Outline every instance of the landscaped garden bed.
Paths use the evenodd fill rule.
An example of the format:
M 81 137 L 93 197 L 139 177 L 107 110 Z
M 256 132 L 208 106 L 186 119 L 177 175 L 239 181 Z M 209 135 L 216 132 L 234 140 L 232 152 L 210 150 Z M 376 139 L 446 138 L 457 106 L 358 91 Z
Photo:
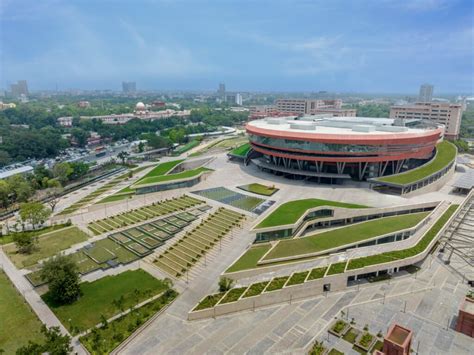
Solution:
M 253 183 L 246 185 L 238 186 L 239 189 L 253 193 L 266 196 L 270 196 L 280 190 L 278 189 L 273 186 L 268 186 L 257 183 Z
M 241 288 L 237 288 L 231 289 L 219 303 L 220 304 L 230 303 L 233 302 L 237 301 L 247 288 L 248 287 L 239 287 Z
M 263 281 L 265 282 L 261 282 L 253 284 L 250 286 L 242 297 L 242 298 L 246 298 L 259 295 L 262 293 L 268 283 L 268 281 Z
M 343 262 L 335 263 L 331 264 L 329 269 L 327 273 L 327 275 L 331 275 L 343 273 L 347 264 L 347 260 Z
M 342 320 L 338 320 L 333 323 L 334 324 L 330 327 L 329 332 L 332 334 L 338 337 L 341 337 L 345 335 L 346 333 L 350 328 L 350 324 Z
M 257 267 L 257 263 L 266 252 L 271 248 L 271 244 L 263 244 L 261 245 L 253 246 L 246 251 L 239 259 L 226 270 L 226 273 L 230 273 L 250 269 Z
M 376 341 L 376 337 L 368 332 L 363 332 L 365 333 L 360 334 L 355 344 L 356 346 L 360 348 L 366 352 L 368 352 Z
M 211 294 L 213 295 L 208 295 L 200 301 L 198 305 L 193 309 L 193 311 L 197 311 L 214 307 L 222 298 L 225 294 L 225 292 L 220 292 L 222 293 Z
M 265 290 L 265 292 L 269 292 L 278 290 L 282 289 L 289 277 L 287 276 L 283 276 L 285 277 L 277 277 L 271 280 L 270 284 L 268 286 Z
M 295 285 L 304 283 L 304 282 L 306 278 L 309 273 L 309 271 L 303 271 L 305 272 L 301 272 L 295 273 L 291 276 L 286 285 L 287 286 Z
M 89 352 L 94 355 L 104 354 L 108 354 L 125 340 L 139 328 L 178 296 L 176 291 L 170 289 L 161 296 L 154 300 L 111 322 L 105 327 L 95 328 L 89 333 L 79 339 Z
M 319 279 L 323 278 L 326 272 L 327 268 L 328 267 L 318 267 L 320 268 L 315 268 L 311 270 L 309 275 L 308 276 L 307 281 Z
M 352 344 L 355 344 L 358 337 L 361 332 L 358 329 L 354 328 L 351 327 L 346 333 L 343 337 L 344 340 Z

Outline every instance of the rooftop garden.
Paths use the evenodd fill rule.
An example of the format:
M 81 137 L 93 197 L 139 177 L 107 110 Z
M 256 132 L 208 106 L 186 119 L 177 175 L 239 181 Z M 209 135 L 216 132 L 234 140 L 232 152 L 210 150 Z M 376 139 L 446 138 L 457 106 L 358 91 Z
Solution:
M 319 252 L 334 248 L 341 247 L 345 245 L 360 242 L 383 235 L 395 232 L 415 226 L 428 215 L 428 212 L 421 212 L 412 214 L 396 216 L 386 217 L 359 223 L 309 236 L 280 241 L 273 248 L 266 256 L 263 260 L 268 260 Z
M 309 209 L 323 206 L 327 206 L 347 208 L 367 208 L 368 206 L 334 201 L 311 198 L 312 199 L 306 199 L 290 201 L 282 204 L 263 220 L 256 228 L 264 228 L 292 224 L 296 223 L 301 216 Z
M 208 168 L 200 167 L 195 169 L 184 171 L 180 173 L 166 175 L 150 176 L 145 177 L 134 184 L 134 187 L 140 187 L 140 185 L 156 184 L 175 180 L 179 180 L 189 178 L 195 177 L 201 174 L 213 170 Z
M 238 186 L 239 189 L 253 193 L 266 196 L 270 196 L 277 192 L 280 189 L 278 189 L 273 186 L 268 186 L 257 183 L 254 183 L 246 185 Z
M 443 141 L 436 146 L 436 154 L 433 159 L 418 168 L 402 173 L 376 179 L 376 181 L 404 185 L 414 183 L 435 173 L 445 167 L 456 158 L 456 146 L 447 141 Z
M 367 266 L 374 265 L 407 258 L 414 256 L 424 251 L 429 245 L 434 238 L 447 222 L 449 219 L 455 212 L 459 205 L 451 205 L 444 213 L 425 234 L 416 245 L 410 248 L 400 250 L 396 250 L 375 255 L 353 259 L 349 260 L 348 270 L 362 268 Z
M 272 246 L 269 244 L 264 244 L 262 245 L 254 246 L 250 248 L 233 264 L 225 271 L 228 273 L 245 270 L 250 269 L 257 267 L 257 263 L 263 256 Z
M 238 147 L 237 147 L 230 152 L 230 154 L 237 156 L 245 157 L 247 155 L 251 148 L 251 145 L 248 143 L 246 143 L 242 145 Z

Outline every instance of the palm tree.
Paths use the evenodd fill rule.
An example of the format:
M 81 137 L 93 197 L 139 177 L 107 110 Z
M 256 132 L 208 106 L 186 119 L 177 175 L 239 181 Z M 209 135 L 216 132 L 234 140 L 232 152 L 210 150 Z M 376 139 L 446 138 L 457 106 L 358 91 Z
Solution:
M 125 151 L 121 151 L 117 156 L 122 161 L 122 165 L 125 165 L 125 161 L 128 156 L 130 155 L 129 153 Z

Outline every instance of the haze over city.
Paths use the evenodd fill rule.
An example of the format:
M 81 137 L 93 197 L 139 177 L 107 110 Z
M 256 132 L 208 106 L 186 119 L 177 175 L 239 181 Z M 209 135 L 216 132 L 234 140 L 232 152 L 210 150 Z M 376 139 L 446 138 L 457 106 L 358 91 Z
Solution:
M 203 1 L 66 1 L 56 0 L 34 1 L 12 1 L 4 0 L 1 9 L 1 58 L 0 87 L 7 88 L 9 84 L 19 79 L 27 79 L 32 90 L 62 90 L 71 88 L 120 90 L 121 80 L 135 80 L 141 90 L 214 90 L 218 81 L 225 81 L 229 90 L 252 91 L 308 91 L 414 93 L 421 82 L 430 82 L 442 93 L 473 93 L 473 2 L 468 0 L 427 0 L 405 1 L 388 0 L 338 1 Z

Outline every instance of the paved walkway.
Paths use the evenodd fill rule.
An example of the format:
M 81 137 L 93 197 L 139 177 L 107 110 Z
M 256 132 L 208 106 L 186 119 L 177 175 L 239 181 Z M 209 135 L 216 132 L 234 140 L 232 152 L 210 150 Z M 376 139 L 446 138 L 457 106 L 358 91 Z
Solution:
M 245 354 L 281 353 L 306 354 L 315 339 L 326 339 L 326 330 L 340 311 L 349 309 L 349 317 L 355 317 L 358 325 L 369 323 L 370 329 L 376 333 L 380 329 L 385 332 L 385 327 L 394 321 L 407 325 L 415 331 L 415 344 L 421 340 L 419 354 L 447 354 L 466 355 L 472 353 L 473 347 L 472 339 L 455 332 L 451 329 L 445 330 L 448 319 L 456 309 L 467 288 L 461 281 L 440 263 L 434 262 L 431 267 L 427 264 L 424 270 L 416 276 L 412 275 L 395 281 L 379 283 L 349 289 L 345 292 L 331 293 L 326 297 L 320 296 L 288 304 L 288 303 L 211 319 L 190 322 L 185 319 L 188 310 L 196 304 L 190 301 L 196 298 L 194 294 L 197 290 L 185 292 L 169 309 L 122 350 L 121 354 Z
M 34 290 L 32 286 L 26 279 L 19 270 L 18 271 L 3 251 L 3 248 L 0 248 L 0 265 L 9 278 L 31 307 L 43 323 L 48 327 L 58 326 L 63 334 L 69 334 L 68 332 L 59 320 Z M 79 343 L 74 344 L 74 351 L 79 354 L 87 354 Z

